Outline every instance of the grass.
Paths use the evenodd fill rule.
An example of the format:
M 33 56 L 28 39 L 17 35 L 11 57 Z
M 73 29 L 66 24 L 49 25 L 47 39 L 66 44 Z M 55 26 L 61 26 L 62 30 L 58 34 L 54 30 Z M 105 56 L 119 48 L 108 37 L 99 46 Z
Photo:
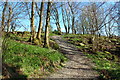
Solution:
M 84 53 L 90 58 L 92 59 L 92 60 L 96 65 L 95 70 L 99 70 L 97 71 L 100 72 L 100 78 L 103 79 L 120 79 L 120 61 L 119 57 L 120 57 L 119 55 L 120 51 L 120 39 L 118 38 L 110 38 L 103 36 L 99 37 L 91 43 L 90 40 L 91 39 L 93 39 L 91 38 L 95 36 L 88 34 L 83 35 L 81 34 L 69 34 L 67 35 L 63 35 L 63 38 L 67 40 L 70 43 L 74 44 L 78 49 Z
M 50 32 L 49 36 L 55 36 L 58 35 L 52 32 Z
M 37 47 L 37 46 L 23 44 L 15 41 L 16 40 L 6 39 L 6 42 L 4 44 L 3 53 L 2 57 L 3 55 L 3 63 L 5 63 L 15 67 L 19 67 L 21 71 L 22 71 L 25 76 L 26 74 L 29 78 L 32 77 L 30 78 L 36 77 L 36 78 L 41 76 L 45 73 L 49 72 L 53 72 L 55 69 L 59 68 L 61 63 L 65 61 L 66 61 L 66 59 L 63 54 L 62 54 L 57 51 L 49 49 Z
M 91 58 L 96 65 L 95 70 L 98 70 L 100 73 L 100 78 L 109 79 L 120 79 L 120 66 L 119 62 L 116 61 L 118 60 L 113 59 L 112 61 L 113 55 L 106 53 L 101 52 L 97 52 L 95 55 L 91 54 L 85 54 L 90 58 Z M 108 59 L 112 58 L 111 59 L 111 60 Z M 116 59 L 118 59 L 117 57 Z
M 21 33 L 21 35 L 13 34 L 9 34 L 9 37 L 13 40 L 24 41 L 28 41 L 31 35 L 32 34 L 28 34 L 24 36 L 23 37 Z

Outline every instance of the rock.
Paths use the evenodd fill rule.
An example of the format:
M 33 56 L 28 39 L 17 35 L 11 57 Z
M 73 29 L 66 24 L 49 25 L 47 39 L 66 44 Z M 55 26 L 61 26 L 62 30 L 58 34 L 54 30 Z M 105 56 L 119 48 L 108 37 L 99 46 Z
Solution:
M 80 42 L 80 46 L 85 46 L 85 44 L 81 43 Z

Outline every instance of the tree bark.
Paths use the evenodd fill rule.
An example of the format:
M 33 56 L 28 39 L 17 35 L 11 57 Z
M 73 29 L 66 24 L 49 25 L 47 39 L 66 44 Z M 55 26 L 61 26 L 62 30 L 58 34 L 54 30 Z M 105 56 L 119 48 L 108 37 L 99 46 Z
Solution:
M 34 0 L 32 1 L 32 5 L 31 16 L 31 41 L 33 42 L 35 38 L 35 32 L 34 19 L 34 8 L 35 4 Z
M 73 14 L 72 21 L 72 34 L 73 34 L 77 33 L 75 32 L 74 23 L 75 19 L 74 21 L 75 18 Z
M 11 31 L 10 30 L 10 24 L 11 20 L 12 10 L 11 6 L 9 6 L 9 13 L 7 25 L 7 32 Z
M 75 15 L 74 17 L 75 13 L 74 15 L 74 9 L 73 11 L 72 5 L 69 4 L 69 1 L 68 4 L 70 8 L 72 15 L 72 34 L 76 34 L 76 31 L 74 26 L 75 20 Z
M 55 6 L 56 18 L 56 24 L 57 28 L 60 33 L 61 34 L 62 34 L 61 29 L 59 22 L 59 14 L 57 8 Z
M 67 35 L 68 33 L 67 27 L 65 23 L 66 21 L 65 22 L 65 17 L 63 7 L 62 10 L 62 18 L 64 26 L 66 33 Z
M 39 40 L 41 44 L 41 39 L 42 27 L 42 20 L 44 7 L 44 2 L 41 2 L 41 7 L 39 17 L 40 18 L 38 31 L 37 36 L 38 40 L 39 38 Z
M 49 48 L 49 33 L 50 21 L 50 12 L 51 2 L 48 2 L 47 9 L 47 15 L 46 20 L 45 33 L 44 43 L 44 47 Z
M 9 2 L 5 2 L 4 8 L 2 14 L 2 22 L 1 23 L 2 31 L 4 31 L 5 26 L 4 22 L 5 24 L 5 13 L 8 3 Z

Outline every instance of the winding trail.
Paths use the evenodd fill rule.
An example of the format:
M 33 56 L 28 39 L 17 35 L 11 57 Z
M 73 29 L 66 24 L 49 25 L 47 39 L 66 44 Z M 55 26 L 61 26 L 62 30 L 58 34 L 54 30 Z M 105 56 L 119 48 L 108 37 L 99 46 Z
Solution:
M 94 66 L 94 62 L 93 64 L 90 59 L 85 56 L 84 54 L 77 50 L 77 48 L 76 48 L 71 44 L 70 44 L 65 41 L 59 36 L 52 36 L 52 40 L 53 39 L 57 42 L 60 47 L 60 51 L 65 54 L 65 56 L 69 59 L 65 64 L 65 66 L 61 69 L 47 77 L 50 78 L 80 78 L 89 79 L 87 78 L 91 79 L 95 79 L 99 76 L 98 72 L 92 69 L 95 65 Z

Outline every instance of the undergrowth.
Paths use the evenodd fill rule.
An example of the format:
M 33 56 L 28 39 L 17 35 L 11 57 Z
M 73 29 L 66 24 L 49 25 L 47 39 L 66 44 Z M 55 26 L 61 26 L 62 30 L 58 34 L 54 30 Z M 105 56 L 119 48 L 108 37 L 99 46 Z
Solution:
M 69 35 L 64 35 L 63 38 L 67 40 L 70 43 L 76 45 L 77 48 L 84 53 L 90 58 L 92 59 L 92 60 L 96 65 L 95 70 L 99 70 L 97 71 L 100 72 L 100 79 L 120 79 L 120 58 L 119 60 L 120 54 L 119 55 L 120 51 L 120 38 L 109 38 L 104 36 L 98 37 L 96 38 L 98 39 L 92 40 L 95 36 L 88 34 L 83 34 L 85 35 L 79 34 L 67 34 Z
M 117 59 L 119 58 L 113 59 L 113 57 L 110 53 L 102 52 L 96 52 L 96 54 L 90 54 L 86 53 L 87 56 L 92 59 L 92 60 L 96 65 L 95 70 L 99 71 L 100 75 L 100 77 L 98 78 L 103 79 L 120 79 L 120 63 L 116 61 L 119 61 Z M 109 60 L 110 59 L 112 60 Z

